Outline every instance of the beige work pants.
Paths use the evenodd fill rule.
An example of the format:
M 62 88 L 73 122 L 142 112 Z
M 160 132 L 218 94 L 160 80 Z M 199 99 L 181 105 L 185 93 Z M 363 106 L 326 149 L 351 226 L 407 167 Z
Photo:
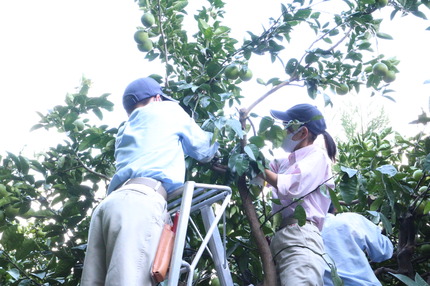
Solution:
M 307 222 L 302 228 L 296 222 L 283 228 L 276 233 L 271 242 L 270 248 L 276 264 L 276 268 L 278 275 L 278 283 L 282 286 L 318 286 L 323 285 L 324 261 L 319 254 L 324 254 L 323 240 L 317 227 Z
M 131 184 L 123 187 L 107 196 L 96 209 L 93 214 L 90 225 L 88 243 L 81 282 L 81 286 L 154 286 L 151 276 L 151 267 L 167 215 L 166 202 L 163 197 L 152 189 L 144 185 Z

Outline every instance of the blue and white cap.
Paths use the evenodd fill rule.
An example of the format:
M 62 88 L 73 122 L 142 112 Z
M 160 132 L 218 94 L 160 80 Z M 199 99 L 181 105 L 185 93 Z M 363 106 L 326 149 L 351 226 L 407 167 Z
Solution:
M 130 83 L 126 88 L 123 95 L 123 105 L 126 111 L 131 110 L 136 104 L 144 99 L 155 96 L 158 94 L 167 100 L 178 102 L 178 101 L 167 95 L 163 92 L 161 87 L 159 83 L 154 79 L 150 77 L 140 78 Z

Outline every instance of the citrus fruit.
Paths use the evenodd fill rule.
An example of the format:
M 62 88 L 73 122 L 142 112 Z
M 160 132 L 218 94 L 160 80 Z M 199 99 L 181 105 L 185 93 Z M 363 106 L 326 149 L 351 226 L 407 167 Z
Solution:
M 383 80 L 387 83 L 390 83 L 394 81 L 396 79 L 396 75 L 394 71 L 388 71 L 384 77 L 383 76 Z
M 216 278 L 211 279 L 211 281 L 210 285 L 213 286 L 220 286 L 220 282 L 218 277 L 214 277 Z
M 85 126 L 83 122 L 84 121 L 79 120 L 75 120 L 73 123 L 78 131 L 82 131 L 83 130 Z
M 412 176 L 414 180 L 418 180 L 421 179 L 422 175 L 423 177 L 423 171 L 420 169 L 416 170 L 415 170 L 412 175 Z
M 349 92 L 349 88 L 347 84 L 343 83 L 341 84 L 335 88 L 336 93 L 339 95 L 344 95 L 348 93 Z
M 134 39 L 138 44 L 142 44 L 144 42 L 148 40 L 148 33 L 143 30 L 140 30 L 136 31 L 134 35 Z
M 142 15 L 141 20 L 142 24 L 146 27 L 151 27 L 153 24 L 154 26 L 155 20 L 154 16 L 150 13 L 146 13 Z
M 426 256 L 430 256 L 430 244 L 425 244 L 421 246 L 420 246 L 419 250 L 422 254 L 422 255 Z
M 295 71 L 298 65 L 298 60 L 294 58 L 290 59 L 287 63 L 286 68 L 285 66 L 285 70 L 288 75 L 292 75 Z
M 376 5 L 380 8 L 384 7 L 388 4 L 388 0 L 376 0 Z
M 153 45 L 152 41 L 148 39 L 148 40 L 143 41 L 143 43 L 139 44 L 138 45 L 138 49 L 143 52 L 148 52 L 153 49 Z
M 380 76 L 384 76 L 386 75 L 388 71 L 388 67 L 383 63 L 375 63 L 377 64 L 373 65 L 372 70 L 374 74 Z
M 242 69 L 239 74 L 240 79 L 243 81 L 250 81 L 248 80 L 252 79 L 253 74 L 251 70 L 249 69 Z
M 206 71 L 208 76 L 212 78 L 216 76 L 219 72 L 221 70 L 221 66 L 218 63 L 212 62 L 208 64 Z
M 234 80 L 238 78 L 239 76 L 239 70 L 237 66 L 233 64 L 230 65 L 225 68 L 225 69 L 224 73 L 227 78 L 231 80 Z
M 6 217 L 10 218 L 14 218 L 15 216 L 19 214 L 19 208 L 16 208 L 11 205 L 9 205 L 5 208 L 4 212 L 6 216 Z

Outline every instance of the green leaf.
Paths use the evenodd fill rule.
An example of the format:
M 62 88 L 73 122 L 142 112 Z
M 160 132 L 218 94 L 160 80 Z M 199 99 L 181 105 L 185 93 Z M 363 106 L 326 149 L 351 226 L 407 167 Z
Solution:
M 388 177 L 392 177 L 397 174 L 397 171 L 395 167 L 391 165 L 383 165 L 385 166 L 381 166 L 375 169 L 380 172 L 382 172 L 380 173 L 390 176 Z
M 426 281 L 417 273 L 416 272 L 415 278 L 415 282 L 416 282 L 418 286 L 429 286 L 428 282 L 427 284 Z
M 231 171 L 238 174 L 239 176 L 246 172 L 249 166 L 249 160 L 246 158 L 245 154 L 236 154 L 232 156 L 229 159 L 228 165 Z
M 304 19 L 308 18 L 311 14 L 312 10 L 309 8 L 305 8 L 307 9 L 300 9 L 294 16 L 295 19 Z
M 103 115 L 100 109 L 98 108 L 93 108 L 93 111 L 96 116 L 101 120 L 103 119 Z
M 340 210 L 341 208 L 341 206 L 338 198 L 334 190 L 330 189 L 329 188 L 329 192 L 332 203 L 335 209 Z
M 37 250 L 37 245 L 33 239 L 25 239 L 21 245 L 17 250 L 15 256 L 16 259 L 21 260 L 27 257 L 32 251 Z
M 272 117 L 266 116 L 262 118 L 260 122 L 259 127 L 258 133 L 261 133 L 265 131 L 272 126 L 273 126 L 274 122 L 274 119 Z
M 423 164 L 423 171 L 428 172 L 430 172 L 430 154 L 428 154 L 425 158 L 425 160 Z
M 244 134 L 242 127 L 239 121 L 235 119 L 228 119 L 226 122 L 226 124 L 232 128 L 241 140 Z
M 293 217 L 297 219 L 300 226 L 302 226 L 306 224 L 306 213 L 302 205 L 297 205 L 295 209 Z
M 343 175 L 341 180 L 339 184 L 339 187 L 341 195 L 346 204 L 350 204 L 356 197 L 357 187 L 357 177 L 355 176 L 351 178 L 347 175 Z
M 393 37 L 388 34 L 384 33 L 377 33 L 376 36 L 383 39 L 393 40 Z
M 341 170 L 347 174 L 349 178 L 351 178 L 355 176 L 358 172 L 358 170 L 342 166 L 341 165 Z
M 409 286 L 417 286 L 417 285 L 414 280 L 413 280 L 410 278 L 406 276 L 401 274 L 396 274 L 388 272 L 390 273 L 390 274 L 394 276 L 398 279 L 404 283 Z
M 248 155 L 251 160 L 256 161 L 256 156 L 250 145 L 246 145 L 244 148 L 244 152 Z M 257 156 L 258 154 L 258 147 L 257 149 Z M 254 148 L 257 148 L 255 147 L 257 146 L 253 145 Z
M 252 145 L 253 144 L 259 148 L 263 148 L 265 145 L 264 138 L 260 136 L 253 136 L 249 138 L 249 141 Z
M 388 235 L 391 235 L 393 232 L 392 225 L 391 223 L 383 213 L 379 213 L 380 215 L 380 216 L 383 226 L 385 229 Z
M 4 230 L 0 241 L 1 245 L 3 246 L 5 250 L 10 250 L 19 249 L 24 239 L 24 238 L 23 234 L 19 233 L 18 232 L 18 226 L 16 225 L 12 225 L 14 226 L 10 226 Z
M 286 131 L 284 129 L 277 125 L 273 125 L 267 133 L 267 139 L 269 139 L 272 143 L 274 147 L 274 148 L 278 148 L 281 146 L 284 139 L 286 135 Z

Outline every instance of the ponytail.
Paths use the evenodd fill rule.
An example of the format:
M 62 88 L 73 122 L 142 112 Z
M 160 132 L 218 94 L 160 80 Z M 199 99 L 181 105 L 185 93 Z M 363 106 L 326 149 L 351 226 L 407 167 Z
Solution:
M 332 137 L 331 136 L 328 132 L 324 131 L 323 133 L 325 144 L 329 158 L 333 161 L 335 161 L 336 153 L 337 153 L 336 144 Z

